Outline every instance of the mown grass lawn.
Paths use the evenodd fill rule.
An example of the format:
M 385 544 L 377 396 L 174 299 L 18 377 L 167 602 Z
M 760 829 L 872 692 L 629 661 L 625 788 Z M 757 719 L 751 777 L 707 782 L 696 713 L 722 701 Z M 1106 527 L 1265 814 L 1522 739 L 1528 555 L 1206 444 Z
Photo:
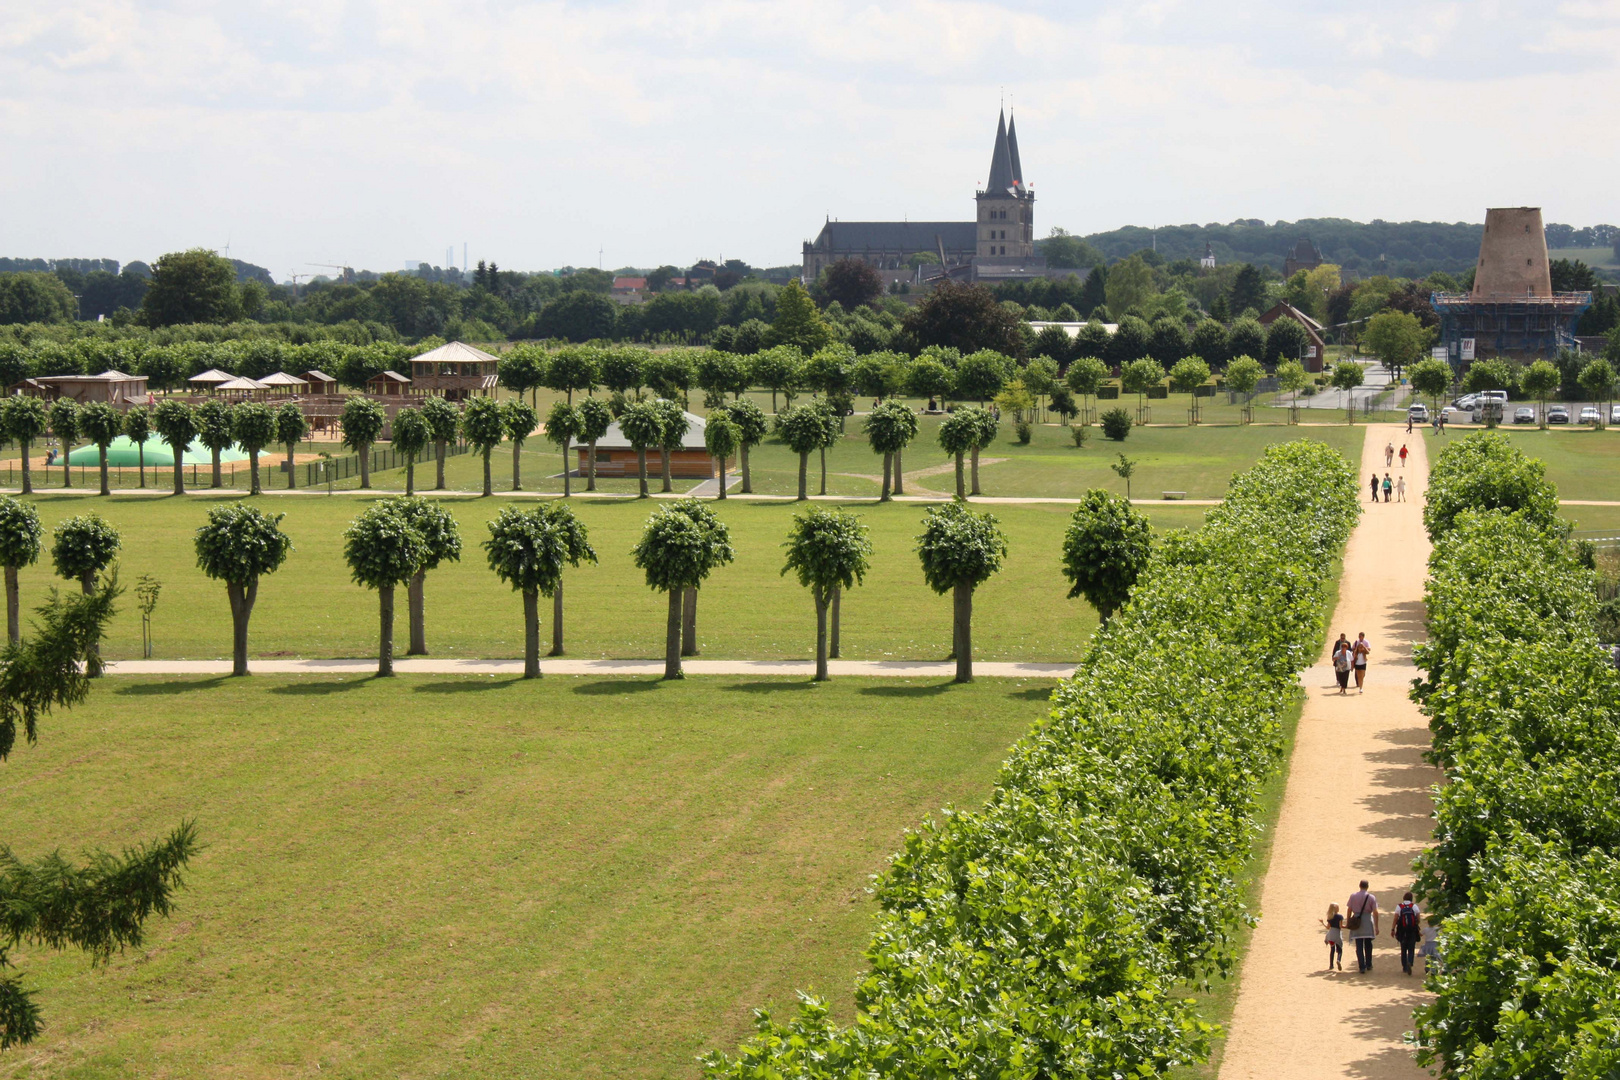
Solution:
M 1506 425 L 1496 428 L 1524 453 L 1545 462 L 1548 480 L 1556 484 L 1560 499 L 1593 500 L 1620 500 L 1620 429 L 1611 428 L 1600 430 L 1575 426 L 1543 430 Z M 1456 435 L 1449 433 L 1438 440 L 1442 445 L 1454 441 Z M 1593 508 L 1570 507 L 1569 511 L 1577 514 Z M 1433 455 L 1435 436 L 1429 435 Z
M 82 707 L 47 720 L 40 741 L 6 762 L 0 838 L 23 856 L 148 839 L 192 816 L 205 843 L 172 920 L 153 922 L 147 944 L 94 971 L 82 956 L 29 948 L 14 953 L 50 1024 L 39 1044 L 0 1056 L 0 1076 L 93 1079 L 135 1077 L 694 1077 L 700 1051 L 733 1047 L 749 1032 L 752 1006 L 790 1007 L 797 988 L 825 993 L 845 1020 L 875 906 L 864 889 L 909 828 L 946 803 L 980 804 L 1008 747 L 1044 712 L 1050 682 L 989 680 L 962 687 L 911 681 L 655 680 L 550 677 L 531 683 L 502 678 L 148 680 L 105 679 Z
M 249 639 L 252 656 L 353 657 L 376 655 L 376 594 L 352 583 L 342 556 L 342 531 L 370 500 L 362 496 L 270 496 L 260 505 L 286 515 L 281 526 L 292 536 L 295 549 L 282 569 L 262 581 Z M 231 623 L 224 587 L 196 570 L 192 534 L 205 518 L 211 498 L 42 495 L 36 501 L 47 529 L 69 515 L 95 509 L 122 531 L 121 582 L 130 587 L 144 573 L 164 582 L 153 624 L 156 659 L 228 657 Z M 795 504 L 730 501 L 713 504 L 731 528 L 737 561 L 719 569 L 701 591 L 698 626 L 702 655 L 709 658 L 810 658 L 814 647 L 814 610 L 808 592 L 779 571 Z M 1082 600 L 1068 600 L 1059 555 L 1071 508 L 1059 505 L 993 507 L 1010 540 L 1005 569 L 980 588 L 975 607 L 975 653 L 981 659 L 1073 661 L 1095 626 L 1095 612 Z M 581 657 L 661 657 L 667 602 L 647 588 L 629 553 L 657 502 L 575 500 L 575 509 L 587 524 L 601 563 L 566 572 L 565 625 L 569 655 Z M 949 653 L 951 605 L 925 587 L 914 548 L 924 509 L 919 503 L 855 506 L 872 530 L 873 566 L 865 584 L 843 602 L 843 652 L 849 659 L 942 659 Z M 504 500 L 464 498 L 447 502 L 462 526 L 464 559 L 436 570 L 427 579 L 427 642 L 435 657 L 515 657 L 522 649 L 521 599 L 489 571 L 480 544 Z M 132 596 L 125 596 L 103 652 L 111 660 L 141 656 L 140 618 Z M 51 587 L 67 584 L 53 576 L 48 553 L 20 575 L 24 608 L 42 603 Z M 1149 515 L 1159 528 L 1198 525 L 1203 509 L 1171 505 Z M 395 648 L 407 641 L 401 597 Z

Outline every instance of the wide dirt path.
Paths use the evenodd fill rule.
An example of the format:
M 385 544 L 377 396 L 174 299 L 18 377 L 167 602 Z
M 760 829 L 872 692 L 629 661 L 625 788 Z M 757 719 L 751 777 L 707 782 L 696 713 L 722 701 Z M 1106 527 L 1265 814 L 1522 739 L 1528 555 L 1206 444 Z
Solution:
M 1338 605 L 1328 639 L 1365 632 L 1373 648 L 1364 694 L 1339 697 L 1327 652 L 1302 676 L 1307 694 L 1261 899 L 1261 919 L 1247 954 L 1220 1071 L 1221 1080 L 1306 1080 L 1314 1077 L 1423 1078 L 1403 1042 L 1414 1006 L 1422 1000 L 1420 960 L 1416 976 L 1403 976 L 1387 916 L 1412 881 L 1411 864 L 1430 836 L 1430 788 L 1441 776 L 1421 758 L 1430 738 L 1425 720 L 1406 696 L 1415 673 L 1409 644 L 1424 633 L 1423 589 L 1429 546 L 1420 520 L 1427 475 L 1426 448 L 1419 434 L 1407 437 L 1403 425 L 1372 425 L 1367 432 L 1360 478 L 1363 502 L 1374 465 L 1382 476 L 1385 444 L 1406 445 L 1412 451 L 1404 470 L 1397 463 L 1387 472 L 1407 475 L 1407 503 L 1367 505 L 1347 548 Z M 1345 971 L 1326 971 L 1327 950 L 1319 923 L 1331 901 L 1343 907 L 1360 878 L 1368 879 L 1383 911 L 1372 973 L 1358 974 L 1352 944 L 1345 942 Z

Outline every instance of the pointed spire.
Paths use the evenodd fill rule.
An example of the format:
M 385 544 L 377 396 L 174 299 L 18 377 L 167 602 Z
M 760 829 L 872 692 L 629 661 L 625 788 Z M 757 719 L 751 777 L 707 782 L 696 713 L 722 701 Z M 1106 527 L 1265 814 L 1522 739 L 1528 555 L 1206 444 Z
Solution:
M 1015 179 L 1009 146 L 1005 113 L 998 115 L 998 126 L 989 177 L 986 186 L 986 193 L 1002 193 L 1014 187 Z
M 1022 190 L 1024 186 L 1016 134 L 1016 121 L 1015 115 L 1009 120 L 1008 131 L 1008 144 L 1013 184 Z

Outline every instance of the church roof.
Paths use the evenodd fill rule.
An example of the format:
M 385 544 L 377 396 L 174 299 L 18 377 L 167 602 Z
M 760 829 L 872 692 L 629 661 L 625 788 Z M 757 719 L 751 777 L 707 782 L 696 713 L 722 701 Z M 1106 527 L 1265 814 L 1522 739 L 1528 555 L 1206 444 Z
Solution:
M 1012 174 L 1014 184 L 1021 189 L 1024 187 L 1016 131 L 1016 120 L 1013 116 L 1009 119 L 1008 130 L 1008 143 Z
M 998 125 L 990 168 L 985 189 L 986 193 L 998 193 L 1014 190 L 1018 182 L 1008 135 L 1005 113 L 1000 113 L 998 117 Z
M 827 222 L 813 245 L 815 249 L 836 252 L 894 252 L 911 253 L 936 250 L 942 244 L 947 251 L 976 249 L 977 229 L 975 222 Z

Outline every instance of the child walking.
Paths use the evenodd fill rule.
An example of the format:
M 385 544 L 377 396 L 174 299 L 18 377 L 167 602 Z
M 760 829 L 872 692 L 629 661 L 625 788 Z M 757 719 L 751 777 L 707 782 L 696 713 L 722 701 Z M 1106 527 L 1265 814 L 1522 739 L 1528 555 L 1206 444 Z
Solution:
M 1325 940 L 1329 949 L 1329 959 L 1328 970 L 1342 970 L 1343 938 L 1343 917 L 1336 903 L 1330 903 L 1325 920 L 1319 920 L 1326 929 Z

